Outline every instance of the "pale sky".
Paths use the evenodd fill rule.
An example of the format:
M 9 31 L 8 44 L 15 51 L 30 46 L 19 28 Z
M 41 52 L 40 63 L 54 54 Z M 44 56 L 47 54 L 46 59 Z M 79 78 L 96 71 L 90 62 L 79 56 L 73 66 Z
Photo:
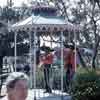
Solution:
M 29 2 L 26 2 L 30 0 L 13 0 L 14 4 L 14 6 L 20 6 L 23 2 L 27 4 Z M 0 0 L 0 6 L 4 6 L 7 5 L 7 0 Z
M 24 1 L 25 4 L 29 4 L 27 3 L 32 0 L 12 0 L 14 2 L 14 6 L 21 6 L 21 5 Z M 0 0 L 0 6 L 2 6 L 2 7 L 7 5 L 7 0 Z M 78 0 L 68 0 L 73 4 L 75 2 L 80 1 Z M 33 0 L 34 1 L 36 0 Z M 38 1 L 39 0 L 37 0 L 37 1 Z

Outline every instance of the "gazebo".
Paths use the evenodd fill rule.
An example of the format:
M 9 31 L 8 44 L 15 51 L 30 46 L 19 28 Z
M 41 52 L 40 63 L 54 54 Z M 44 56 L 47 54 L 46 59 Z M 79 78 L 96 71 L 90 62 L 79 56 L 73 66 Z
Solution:
M 33 9 L 33 13 L 34 11 L 33 15 L 28 18 L 26 18 L 26 19 L 16 23 L 17 24 L 14 24 L 10 26 L 9 27 L 9 31 L 12 31 L 16 34 L 14 35 L 15 41 L 15 69 L 16 67 L 16 60 L 17 52 L 16 54 L 17 49 L 16 48 L 16 44 L 17 32 L 19 31 L 23 31 L 23 30 L 27 32 L 29 34 L 30 46 L 30 59 L 31 71 L 35 70 L 33 71 L 35 72 L 31 72 L 31 78 L 34 77 L 33 80 L 34 78 L 34 100 L 36 99 L 36 52 L 37 44 L 38 42 L 36 41 L 40 41 L 39 38 L 40 36 L 47 35 L 45 36 L 49 35 L 51 37 L 51 41 L 49 42 L 53 42 L 52 39 L 52 37 L 56 35 L 58 38 L 59 36 L 59 42 L 61 45 L 62 52 L 61 53 L 62 60 L 61 63 L 61 91 L 63 91 L 63 69 L 64 71 L 63 66 L 63 40 L 64 42 L 63 37 L 64 35 L 68 36 L 68 38 L 72 35 L 73 35 L 73 39 L 76 45 L 76 35 L 75 33 L 79 31 L 81 31 L 81 27 L 80 27 L 77 25 L 73 25 L 66 20 L 64 19 L 66 18 L 58 16 L 54 13 L 58 10 L 57 9 L 53 7 L 44 6 L 42 7 L 34 7 Z M 34 67 L 32 64 L 32 48 L 34 49 Z M 34 41 L 33 45 L 34 43 L 33 48 L 32 45 L 32 41 L 31 43 L 32 37 Z M 50 11 L 52 14 L 47 13 Z M 33 37 L 32 36 L 33 34 Z

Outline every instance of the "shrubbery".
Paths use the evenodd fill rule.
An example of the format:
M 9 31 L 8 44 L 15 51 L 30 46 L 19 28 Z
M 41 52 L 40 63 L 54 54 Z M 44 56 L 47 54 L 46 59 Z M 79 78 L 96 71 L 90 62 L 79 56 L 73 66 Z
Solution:
M 73 100 L 99 100 L 100 94 L 100 74 L 97 74 L 97 72 L 93 70 L 89 70 L 91 71 L 84 71 L 84 73 L 79 73 L 79 71 L 76 75 L 72 84 L 72 87 L 71 92 Z

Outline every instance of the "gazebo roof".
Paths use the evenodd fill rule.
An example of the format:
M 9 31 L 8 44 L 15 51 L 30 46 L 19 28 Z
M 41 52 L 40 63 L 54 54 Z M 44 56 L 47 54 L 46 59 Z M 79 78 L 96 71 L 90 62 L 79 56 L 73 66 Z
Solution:
M 25 20 L 24 20 L 13 25 L 12 27 L 15 27 L 25 25 L 39 24 L 66 24 L 66 23 L 64 19 L 65 18 L 57 17 L 48 17 L 38 16 L 34 16 L 34 15 L 30 17 Z
M 33 15 L 28 18 L 22 21 L 18 22 L 17 23 L 10 26 L 9 29 L 13 31 L 18 30 L 16 31 L 21 30 L 25 30 L 30 29 L 28 30 L 37 29 L 39 31 L 49 31 L 47 30 L 51 31 L 55 30 L 58 31 L 62 29 L 63 30 L 70 30 L 68 31 L 73 30 L 78 30 L 76 31 L 82 30 L 77 26 L 75 26 L 65 20 L 64 17 L 52 16 L 45 16 L 37 15 Z

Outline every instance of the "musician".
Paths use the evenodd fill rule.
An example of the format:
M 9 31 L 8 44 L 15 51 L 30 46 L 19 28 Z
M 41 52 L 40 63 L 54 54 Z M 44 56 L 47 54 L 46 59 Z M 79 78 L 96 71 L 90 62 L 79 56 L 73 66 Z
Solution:
M 49 82 L 50 74 L 49 76 L 50 72 L 51 65 L 53 62 L 53 57 L 52 53 L 47 50 L 46 52 L 45 50 L 45 54 L 42 58 L 42 62 L 44 67 L 44 75 L 45 85 L 45 89 L 46 89 L 45 93 L 48 92 L 48 93 L 52 93 L 52 92 Z
M 66 73 L 66 77 L 65 82 L 66 80 L 65 84 L 66 82 L 65 91 L 64 89 L 65 92 L 69 90 L 73 76 L 75 72 L 75 56 L 74 47 L 72 44 L 69 48 L 69 50 L 67 55 L 65 59 L 64 60 L 64 66 Z
M 12 74 L 11 72 L 6 80 L 7 95 L 1 99 L 0 100 L 26 100 L 28 96 L 28 87 L 29 79 L 27 75 L 21 72 L 13 72 Z

